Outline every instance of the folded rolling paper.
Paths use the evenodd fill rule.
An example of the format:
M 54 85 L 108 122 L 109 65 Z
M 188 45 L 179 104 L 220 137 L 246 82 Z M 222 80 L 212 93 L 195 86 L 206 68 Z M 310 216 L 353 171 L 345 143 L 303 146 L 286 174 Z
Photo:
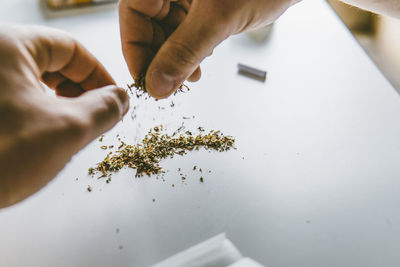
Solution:
M 221 234 L 212 238 L 179 253 L 153 266 L 154 267 L 246 267 L 265 267 L 250 259 L 244 258 L 238 250 L 229 239 L 227 239 L 225 234 Z

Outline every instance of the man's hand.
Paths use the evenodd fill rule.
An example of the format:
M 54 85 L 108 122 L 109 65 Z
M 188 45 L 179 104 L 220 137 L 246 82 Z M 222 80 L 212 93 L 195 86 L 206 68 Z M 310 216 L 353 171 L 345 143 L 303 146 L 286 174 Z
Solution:
M 146 73 L 146 86 L 150 94 L 157 98 L 167 97 L 179 87 L 184 80 L 194 81 L 199 80 L 201 73 L 199 65 L 206 56 L 210 55 L 216 46 L 230 35 L 272 23 L 291 5 L 300 0 L 120 0 L 119 6 L 122 46 L 125 58 L 132 76 L 137 79 L 139 75 Z
M 59 31 L 42 27 L 18 26 L 0 26 L 0 208 L 16 203 L 37 191 L 49 182 L 64 166 L 74 154 L 99 135 L 114 126 L 128 109 L 128 98 L 124 91 L 116 87 L 113 80 L 101 64 L 86 50 L 78 43 L 66 34 Z M 40 80 L 56 91 L 58 98 L 46 94 Z M 100 87 L 104 88 L 92 90 Z

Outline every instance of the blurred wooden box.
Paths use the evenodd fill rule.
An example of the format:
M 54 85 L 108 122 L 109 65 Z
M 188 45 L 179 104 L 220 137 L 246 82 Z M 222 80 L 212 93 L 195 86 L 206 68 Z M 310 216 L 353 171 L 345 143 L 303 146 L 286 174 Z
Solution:
M 47 0 L 47 4 L 49 8 L 54 9 L 59 9 L 77 7 L 81 6 L 94 5 L 110 3 L 114 2 L 118 2 L 118 0 Z
M 337 0 L 328 0 L 332 7 L 361 44 L 372 59 L 395 88 L 400 92 L 400 52 L 398 48 L 400 47 L 400 20 L 385 16 L 381 16 L 343 3 Z

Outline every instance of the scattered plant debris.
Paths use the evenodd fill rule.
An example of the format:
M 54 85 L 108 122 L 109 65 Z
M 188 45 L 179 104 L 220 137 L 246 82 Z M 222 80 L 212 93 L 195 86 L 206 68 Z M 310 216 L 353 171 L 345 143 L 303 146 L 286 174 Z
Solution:
M 108 153 L 104 160 L 88 170 L 89 174 L 101 173 L 103 177 L 107 177 L 112 173 L 120 170 L 125 167 L 136 169 L 136 177 L 140 177 L 145 174 L 149 176 L 154 174 L 157 175 L 165 172 L 160 165 L 160 161 L 169 157 L 172 158 L 176 155 L 186 155 L 189 151 L 198 150 L 201 148 L 221 152 L 229 150 L 234 147 L 235 139 L 231 136 L 224 135 L 219 131 L 211 130 L 208 134 L 200 133 L 196 135 L 188 131 L 170 136 L 164 132 L 162 126 L 156 126 L 150 130 L 139 144 L 135 145 L 128 145 L 122 141 L 115 152 Z

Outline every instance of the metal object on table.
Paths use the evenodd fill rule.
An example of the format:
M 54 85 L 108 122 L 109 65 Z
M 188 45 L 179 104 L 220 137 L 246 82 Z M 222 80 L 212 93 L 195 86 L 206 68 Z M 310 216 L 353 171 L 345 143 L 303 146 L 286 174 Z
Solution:
M 238 65 L 239 74 L 241 74 L 254 79 L 264 82 L 266 79 L 267 72 L 263 70 L 262 70 L 252 67 L 239 63 L 238 63 L 237 67 Z

